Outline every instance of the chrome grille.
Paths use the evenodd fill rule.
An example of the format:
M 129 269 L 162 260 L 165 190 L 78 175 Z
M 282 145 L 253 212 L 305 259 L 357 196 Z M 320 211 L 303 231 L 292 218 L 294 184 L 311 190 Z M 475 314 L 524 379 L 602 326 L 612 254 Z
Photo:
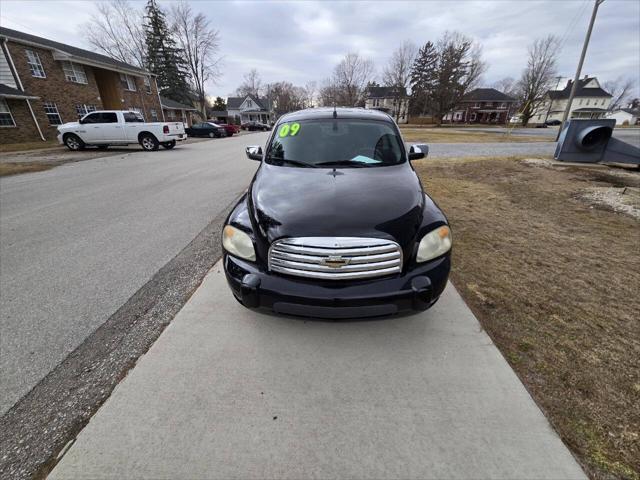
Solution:
M 396 242 L 373 238 L 345 237 L 301 237 L 297 238 L 287 238 L 275 241 L 269 249 L 269 270 L 275 272 L 302 277 L 333 280 L 362 279 L 383 276 L 401 272 L 402 266 L 402 250 Z

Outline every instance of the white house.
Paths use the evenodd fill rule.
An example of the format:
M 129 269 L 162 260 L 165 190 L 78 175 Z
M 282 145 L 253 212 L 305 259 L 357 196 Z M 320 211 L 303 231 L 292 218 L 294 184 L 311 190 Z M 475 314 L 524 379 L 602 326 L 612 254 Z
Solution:
M 640 109 L 622 108 L 608 113 L 605 118 L 612 118 L 616 120 L 616 125 L 634 125 L 638 124 L 640 115 Z
M 393 117 L 399 123 L 408 123 L 408 107 L 409 101 L 405 88 L 372 86 L 367 88 L 367 97 L 365 103 L 365 108 L 379 110 L 387 113 Z
M 251 121 L 256 121 L 267 124 L 272 123 L 275 119 L 274 113 L 268 100 L 264 98 L 259 98 L 252 95 L 248 95 L 244 97 L 229 97 L 227 100 L 227 115 L 229 119 L 233 119 L 237 123 L 243 123 Z
M 570 118 L 603 118 L 607 112 L 612 99 L 612 95 L 604 90 L 596 78 L 586 76 L 580 80 L 570 109 Z M 567 105 L 573 81 L 569 80 L 563 90 L 549 90 L 546 94 L 543 101 L 535 110 L 530 120 L 530 123 L 539 124 L 551 121 L 562 121 L 563 115 Z

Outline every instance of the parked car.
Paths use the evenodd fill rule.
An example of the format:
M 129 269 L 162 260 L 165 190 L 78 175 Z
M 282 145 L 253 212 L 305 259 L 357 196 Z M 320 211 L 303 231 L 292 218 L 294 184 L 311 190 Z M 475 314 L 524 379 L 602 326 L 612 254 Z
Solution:
M 213 122 L 205 122 L 194 124 L 185 130 L 188 136 L 193 137 L 200 137 L 219 138 L 227 136 L 227 132 L 225 128 Z
M 222 123 L 217 125 L 224 128 L 227 134 L 227 136 L 232 136 L 239 133 L 240 129 L 237 125 L 229 124 L 224 124 Z
M 549 120 L 545 122 L 546 125 L 551 126 L 557 126 L 561 125 L 562 122 L 561 121 L 556 119 L 557 120 Z
M 241 127 L 243 130 L 254 131 L 267 131 L 271 129 L 271 126 L 260 122 L 255 121 L 251 121 L 242 124 Z
M 57 127 L 59 143 L 65 145 L 71 150 L 81 150 L 90 145 L 94 145 L 104 149 L 111 145 L 123 145 L 139 143 L 145 151 L 158 150 L 160 145 L 167 149 L 175 148 L 176 142 L 186 140 L 184 125 L 180 122 L 146 122 L 140 113 L 132 111 L 105 110 L 92 112 L 82 117 L 79 121 L 66 123 Z
M 247 158 L 261 162 L 247 192 L 240 199 L 226 220 L 222 235 L 223 265 L 228 283 L 235 298 L 246 307 L 267 309 L 278 313 L 317 317 L 342 318 L 376 316 L 427 309 L 435 303 L 445 288 L 451 265 L 452 237 L 446 216 L 424 191 L 410 161 L 426 157 L 427 145 L 414 145 L 407 151 L 397 125 L 389 115 L 373 110 L 319 108 L 291 113 L 280 118 L 264 150 L 259 146 L 246 147 Z

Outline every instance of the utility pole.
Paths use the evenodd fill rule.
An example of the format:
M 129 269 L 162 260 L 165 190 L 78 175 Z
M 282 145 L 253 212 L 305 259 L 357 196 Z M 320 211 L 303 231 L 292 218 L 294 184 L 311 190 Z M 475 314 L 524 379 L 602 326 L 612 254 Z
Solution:
M 560 126 L 556 140 L 557 141 L 564 126 L 568 118 L 570 111 L 573 99 L 575 95 L 585 57 L 598 9 L 599 5 L 605 1 L 603 0 L 595 0 L 592 14 L 586 36 L 585 38 L 581 55 L 578 65 L 568 101 L 563 117 L 562 123 Z

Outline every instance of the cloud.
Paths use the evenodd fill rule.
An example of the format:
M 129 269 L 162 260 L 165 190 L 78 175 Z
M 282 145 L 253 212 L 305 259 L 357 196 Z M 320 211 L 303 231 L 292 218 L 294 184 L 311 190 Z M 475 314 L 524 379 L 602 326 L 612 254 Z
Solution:
M 564 77 L 573 77 L 592 7 L 592 0 L 559 1 L 527 0 L 443 1 L 333 2 L 329 1 L 259 2 L 239 1 L 225 2 L 200 0 L 192 2 L 192 7 L 208 16 L 221 35 L 221 53 L 224 57 L 223 75 L 218 84 L 208 86 L 211 96 L 227 96 L 242 82 L 242 74 L 256 67 L 266 82 L 286 80 L 300 85 L 313 80 L 320 81 L 330 75 L 333 66 L 349 51 L 357 51 L 373 59 L 379 73 L 393 51 L 403 40 L 408 39 L 419 45 L 438 38 L 447 30 L 456 30 L 474 38 L 483 45 L 484 58 L 490 64 L 483 80 L 487 85 L 505 76 L 517 78 L 525 66 L 527 46 L 537 37 L 554 34 L 564 39 L 564 46 L 558 62 L 559 72 Z M 596 75 L 603 81 L 623 76 L 636 78 L 636 95 L 640 96 L 640 3 L 632 0 L 608 0 L 601 5 L 582 74 Z M 94 3 L 73 1 L 29 1 L 2 0 L 1 25 L 87 48 L 81 25 L 87 21 L 95 10 Z M 160 0 L 160 5 L 167 8 L 171 2 Z M 136 5 L 142 8 L 145 2 L 137 1 Z

